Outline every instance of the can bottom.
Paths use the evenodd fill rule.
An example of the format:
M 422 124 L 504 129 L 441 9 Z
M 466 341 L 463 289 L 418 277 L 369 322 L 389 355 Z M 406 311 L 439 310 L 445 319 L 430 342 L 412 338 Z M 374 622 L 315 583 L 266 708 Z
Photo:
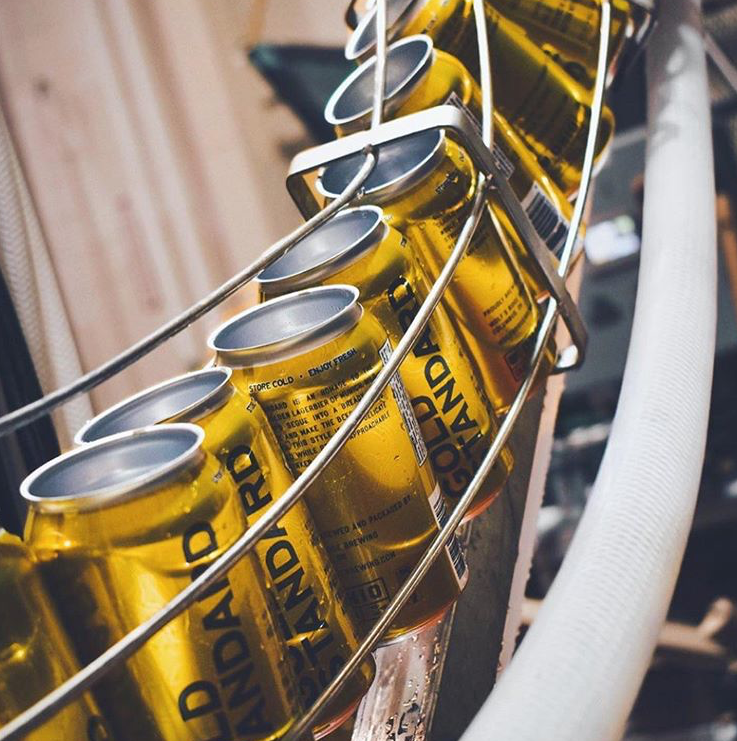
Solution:
M 487 510 L 498 498 L 509 479 L 514 467 L 514 459 L 509 448 L 505 446 L 501 451 L 485 480 L 485 485 L 472 501 L 471 505 L 461 521 L 461 526 L 469 522 Z M 457 502 L 448 502 L 449 512 L 456 506 Z
M 411 638 L 427 628 L 440 622 L 445 616 L 455 602 L 455 599 L 445 605 L 438 611 L 434 613 L 419 624 L 406 628 L 401 628 L 393 631 L 389 630 L 381 640 L 377 643 L 378 648 L 392 645 Z
M 313 737 L 316 741 L 330 734 L 349 719 L 355 713 L 363 698 L 362 696 L 356 698 L 353 702 L 346 706 L 340 714 L 332 718 L 325 724 L 319 724 L 313 727 L 312 731 Z M 356 672 L 360 671 L 357 668 Z M 330 706 L 328 704 L 328 711 Z
M 487 493 L 481 493 L 474 498 L 469 509 L 461 521 L 460 526 L 464 525 L 477 517 L 486 511 L 498 498 L 507 481 Z

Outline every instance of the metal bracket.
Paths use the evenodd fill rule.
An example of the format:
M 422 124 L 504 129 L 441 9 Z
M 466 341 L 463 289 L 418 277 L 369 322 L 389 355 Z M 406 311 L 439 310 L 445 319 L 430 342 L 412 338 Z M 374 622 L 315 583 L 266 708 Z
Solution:
M 557 302 L 562 316 L 577 352 L 577 356 L 558 371 L 579 367 L 584 361 L 587 342 L 587 332 L 581 315 L 554 263 L 549 250 L 535 230 L 526 212 L 509 184 L 500 172 L 489 149 L 484 144 L 473 122 L 467 113 L 452 106 L 443 105 L 415 113 L 386 122 L 371 130 L 362 131 L 304 151 L 296 155 L 291 162 L 287 178 L 287 189 L 304 217 L 308 218 L 320 209 L 318 196 L 309 178 L 329 163 L 360 152 L 367 147 L 379 147 L 383 144 L 411 136 L 424 131 L 444 129 L 467 151 L 479 171 L 490 178 L 514 226 L 538 266 L 546 288 Z
M 627 40 L 619 60 L 619 70 L 616 76 L 621 77 L 628 71 L 632 69 L 636 61 L 647 44 L 656 26 L 661 4 L 660 0 L 629 0 L 637 28 L 636 34 Z

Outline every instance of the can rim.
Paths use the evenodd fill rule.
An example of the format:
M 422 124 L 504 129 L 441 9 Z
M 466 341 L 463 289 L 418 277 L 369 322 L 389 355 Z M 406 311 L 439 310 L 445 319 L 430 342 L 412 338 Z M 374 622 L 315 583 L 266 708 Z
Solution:
M 126 398 L 105 410 L 86 422 L 74 436 L 74 444 L 79 445 L 88 444 L 120 432 L 125 432 L 167 422 L 194 422 L 222 407 L 235 394 L 235 388 L 229 383 L 232 373 L 231 369 L 224 367 L 209 367 L 183 374 L 156 384 Z M 219 377 L 218 383 L 190 403 L 179 407 L 174 411 L 142 424 L 102 435 L 96 434 L 96 429 L 116 422 L 123 412 L 133 412 L 136 407 L 145 408 L 153 401 L 166 399 L 167 394 L 161 392 L 172 392 L 192 384 L 193 379 L 205 378 L 208 376 Z
M 178 423 L 151 426 L 116 434 L 73 449 L 47 462 L 27 476 L 20 485 L 20 494 L 38 512 L 59 512 L 69 510 L 71 505 L 76 511 L 99 509 L 148 494 L 198 463 L 203 457 L 202 445 L 205 435 L 202 429 L 193 424 Z M 141 440 L 160 438 L 161 443 L 174 437 L 183 437 L 186 447 L 169 460 L 148 467 L 141 473 L 130 478 L 97 487 L 93 486 L 75 494 L 45 495 L 33 492 L 52 475 L 75 463 L 84 465 L 85 461 L 94 460 L 107 450 L 119 447 L 124 448 Z
M 346 43 L 344 54 L 347 60 L 354 60 L 366 54 L 376 43 L 375 33 L 364 38 L 370 26 L 375 28 L 375 17 L 377 10 L 375 4 L 362 17 Z M 408 23 L 411 16 L 413 7 L 417 4 L 419 0 L 397 0 L 387 3 L 387 28 L 389 37 L 396 35 L 400 28 Z
M 255 281 L 264 294 L 274 295 L 309 286 L 336 273 L 354 263 L 365 254 L 378 246 L 385 237 L 389 228 L 383 221 L 383 210 L 377 206 L 367 205 L 343 210 L 294 245 L 287 253 L 257 275 Z M 309 240 L 323 231 L 343 220 L 351 218 L 356 213 L 374 214 L 374 218 L 361 235 L 346 245 L 336 242 L 336 250 L 328 256 L 316 261 L 309 259 L 314 256 L 309 247 Z M 280 266 L 289 264 L 296 254 L 299 250 L 303 261 L 295 267 L 280 272 Z
M 411 188 L 435 170 L 444 156 L 443 146 L 446 136 L 444 129 L 431 129 L 426 131 L 413 133 L 378 146 L 378 161 L 373 171 L 368 177 L 364 186 L 366 194 L 371 196 L 379 203 L 384 203 Z M 432 146 L 427 148 L 426 154 L 406 170 L 377 185 L 372 185 L 372 179 L 375 183 L 376 176 L 382 171 L 382 152 L 386 152 L 384 162 L 397 152 L 406 151 L 407 140 L 427 138 L 429 142 L 431 137 L 436 137 Z M 324 176 L 330 173 L 331 168 L 335 168 L 346 162 L 356 165 L 353 173 L 349 171 L 350 177 L 345 178 L 344 187 L 348 184 L 363 162 L 365 156 L 360 152 L 340 159 L 320 168 L 315 185 L 316 190 L 324 197 L 332 199 L 336 198 L 341 194 L 325 186 Z
M 309 288 L 279 296 L 245 310 L 220 326 L 208 337 L 207 346 L 216 353 L 216 361 L 234 368 L 262 366 L 289 359 L 323 345 L 348 331 L 358 323 L 364 313 L 359 301 L 359 290 L 353 286 L 341 284 Z M 330 294 L 344 304 L 324 318 L 292 331 L 286 328 L 282 336 L 274 336 L 266 342 L 258 342 L 251 345 L 225 346 L 222 340 L 223 336 L 246 322 L 255 320 L 262 322 L 271 315 L 288 310 L 301 302 L 309 302 L 330 298 Z M 275 331 L 275 325 L 271 323 L 271 333 Z
M 421 45 L 426 48 L 415 65 L 391 90 L 387 90 L 384 98 L 386 111 L 388 104 L 389 110 L 398 108 L 411 90 L 431 68 L 435 59 L 434 45 L 432 39 L 424 34 L 417 34 L 398 40 L 389 46 L 387 56 L 387 68 L 392 62 L 392 56 L 400 53 L 405 46 Z M 364 107 L 347 116 L 338 116 L 336 110 L 340 105 L 346 93 L 353 88 L 369 74 L 373 79 L 373 69 L 376 63 L 376 55 L 364 62 L 347 77 L 330 96 L 324 110 L 324 118 L 329 124 L 336 126 L 357 121 L 371 113 L 374 102 L 370 98 Z

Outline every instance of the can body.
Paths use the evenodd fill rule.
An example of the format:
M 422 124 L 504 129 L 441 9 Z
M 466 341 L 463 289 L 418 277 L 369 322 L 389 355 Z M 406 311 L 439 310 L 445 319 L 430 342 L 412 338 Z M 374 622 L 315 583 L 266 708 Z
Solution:
M 497 421 L 484 392 L 480 376 L 450 321 L 443 306 L 439 304 L 411 352 L 402 364 L 400 371 L 427 448 L 429 461 L 447 504 L 451 510 L 465 491 L 481 461 L 488 451 L 497 432 Z M 394 347 L 398 344 L 428 293 L 428 282 L 416 260 L 407 238 L 382 222 L 382 210 L 365 208 L 342 213 L 337 221 L 356 218 L 356 223 L 367 222 L 376 240 L 373 245 L 346 265 L 310 282 L 314 284 L 350 284 L 359 288 L 361 304 L 381 323 Z M 513 457 L 505 447 L 467 513 L 467 520 L 485 510 L 500 492 L 513 466 Z M 260 293 L 262 300 L 281 293 L 268 281 L 260 282 Z M 324 238 L 339 246 L 339 237 L 332 233 Z M 280 270 L 278 260 L 266 274 Z M 284 281 L 280 289 L 288 291 L 288 281 Z M 299 242 L 291 252 L 302 250 Z M 311 243 L 305 242 L 308 251 Z
M 523 279 L 517 262 L 503 232 L 494 222 L 493 212 L 485 209 L 465 255 L 460 262 L 443 299 L 456 329 L 461 336 L 483 378 L 485 389 L 496 412 L 501 413 L 508 409 L 525 378 L 534 346 L 539 316 L 539 309 Z M 429 172 L 416 182 L 384 188 L 369 189 L 363 201 L 382 206 L 386 221 L 408 237 L 426 274 L 436 280 L 456 243 L 463 227 L 470 215 L 478 183 L 478 175 L 472 162 L 463 149 L 439 131 L 421 137 L 427 144 L 428 153 L 422 166 Z M 548 357 L 539 378 L 544 378 L 553 358 Z M 326 182 L 324 172 L 318 184 Z
M 507 240 L 501 231 L 497 229 L 491 212 L 485 211 L 464 257 L 459 264 L 444 299 L 482 374 L 494 408 L 501 413 L 508 408 L 525 377 L 539 318 L 539 310 L 524 282 Z M 418 250 L 426 270 L 433 280 L 438 277 L 470 214 L 478 180 L 476 171 L 467 154 L 456 144 L 444 137 L 445 154 L 438 168 L 423 182 L 384 208 L 388 221 L 404 231 Z
M 426 34 L 433 38 L 437 48 L 454 52 L 461 51 L 460 57 L 469 68 L 475 71 L 478 65 L 477 44 L 472 0 L 418 0 L 412 3 L 398 3 L 409 6 L 390 28 L 389 33 L 391 37 Z M 375 50 L 373 45 L 360 51 L 362 57 L 372 54 Z
M 301 703 L 305 709 L 311 706 L 325 687 L 355 651 L 359 642 L 356 629 L 343 602 L 337 578 L 306 503 L 302 499 L 259 541 L 254 550 L 271 585 L 277 608 L 278 624 L 287 644 Z M 205 447 L 216 455 L 236 488 L 249 525 L 257 522 L 293 482 L 269 423 L 259 404 L 237 389 L 228 404 L 196 422 L 205 430 Z M 348 679 L 340 693 L 323 712 L 313 733 L 318 739 L 342 723 L 355 709 L 371 684 L 376 669 L 371 657 Z
M 572 215 L 572 207 L 564 194 L 549 176 L 506 118 L 495 108 L 493 113 L 494 131 L 494 145 L 493 154 L 500 173 L 508 182 L 527 214 L 533 226 L 552 254 L 556 264 L 566 240 Z M 540 298 L 548 294 L 536 263 L 514 229 L 498 196 L 492 192 L 490 200 L 492 209 L 509 240 L 524 276 L 534 295 Z M 468 91 L 464 100 L 452 91 L 443 102 L 466 110 L 480 129 L 482 114 L 481 89 L 471 78 L 471 85 L 463 87 Z M 442 66 L 443 78 L 450 79 L 456 74 L 464 77 L 469 74 L 456 58 L 439 51 L 436 58 Z
M 204 431 L 203 447 L 219 461 L 223 473 L 236 490 L 249 526 L 254 524 L 294 481 L 264 414 L 256 402 L 232 386 L 230 369 L 211 367 L 170 379 L 137 394 L 104 411 L 85 425 L 74 437 L 78 444 L 91 443 L 121 432 L 127 432 L 155 424 L 181 422 L 196 424 Z M 321 691 L 359 646 L 356 631 L 341 598 L 336 576 L 305 502 L 299 500 L 254 548 L 269 583 L 279 627 L 287 644 L 301 704 L 306 709 L 312 705 Z M 322 713 L 312 734 L 319 738 L 328 733 L 355 709 L 370 685 L 375 671 L 373 660 L 370 656 L 344 685 L 341 691 Z
M 0 728 L 73 675 L 78 668 L 72 649 L 48 598 L 35 562 L 29 550 L 18 538 L 0 530 L 0 664 Z M 112 738 L 92 698 L 86 695 L 59 711 L 56 715 L 25 737 L 30 741 L 57 741 L 61 739 L 78 739 L 82 741 L 108 741 Z
M 493 442 L 498 430 L 495 414 L 483 390 L 483 382 L 464 345 L 452 326 L 444 307 L 440 304 L 402 367 L 402 378 L 410 394 L 412 406 L 421 428 L 433 470 L 449 507 L 453 508 L 463 494 Z M 429 292 L 428 282 L 419 268 L 413 268 L 408 240 L 392 229 L 387 246 L 393 249 L 377 255 L 373 265 L 366 265 L 366 274 L 386 281 L 379 292 L 364 302 L 387 330 L 394 344 L 398 343 Z M 467 520 L 483 512 L 499 494 L 513 467 L 513 458 L 508 448 L 504 448 L 468 511 Z M 349 281 L 360 288 L 362 282 Z
M 402 35 L 426 34 L 432 37 L 439 48 L 450 49 L 473 50 L 476 40 L 472 0 L 420 0 L 409 5 L 408 10 L 404 12 L 396 24 L 389 31 L 392 36 L 397 34 Z
M 364 632 L 372 626 L 438 532 L 438 519 L 445 517 L 443 501 L 427 461 L 427 454 L 400 380 L 395 378 L 352 436 L 306 494 L 308 505 L 335 567 L 350 611 Z M 353 327 L 324 343 L 277 362 L 233 369 L 233 383 L 251 394 L 263 407 L 294 474 L 302 472 L 348 416 L 379 371 L 390 347 L 385 334 L 372 317 L 365 315 Z M 445 550 L 385 635 L 386 642 L 402 637 L 439 618 L 456 599 L 468 575 L 461 552 Z
M 203 453 L 174 480 L 156 486 L 144 495 L 78 511 L 74 506 L 51 512 L 32 504 L 25 535 L 36 550 L 77 653 L 87 663 L 158 610 L 212 563 L 246 530 L 245 516 L 232 488 L 215 459 Z M 297 716 L 296 698 L 283 644 L 277 631 L 260 568 L 250 555 L 242 559 L 197 602 L 160 631 L 133 656 L 95 685 L 95 695 L 117 739 L 178 741 L 217 737 L 260 740 L 280 738 Z
M 571 205 L 504 117 L 495 108 L 493 115 L 495 136 L 493 154 L 501 175 L 506 178 L 526 211 L 534 227 L 556 259 L 565 244 L 572 212 Z M 482 112 L 481 93 L 478 85 L 460 61 L 448 53 L 435 48 L 432 63 L 422 78 L 404 92 L 389 99 L 385 108 L 385 116 L 397 117 L 439 105 L 453 105 L 468 113 L 479 130 Z M 544 297 L 548 293 L 536 262 L 518 236 L 496 194 L 492 193 L 490 199 L 495 215 L 508 237 L 526 282 L 535 296 Z M 336 124 L 336 132 L 341 135 L 367 128 L 369 121 L 367 114 Z M 390 54 L 388 64 L 393 60 Z

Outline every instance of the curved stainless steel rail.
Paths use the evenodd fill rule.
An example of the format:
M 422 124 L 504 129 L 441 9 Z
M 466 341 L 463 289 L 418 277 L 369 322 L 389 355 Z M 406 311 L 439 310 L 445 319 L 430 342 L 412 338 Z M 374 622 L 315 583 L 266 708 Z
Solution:
M 73 398 L 94 388 L 114 376 L 152 351 L 213 309 L 250 281 L 264 268 L 272 263 L 298 241 L 306 236 L 353 200 L 375 165 L 377 160 L 370 149 L 366 153 L 366 161 L 343 193 L 327 207 L 286 236 L 272 245 L 256 260 L 204 298 L 158 329 L 129 348 L 73 382 L 5 415 L 0 418 L 0 436 L 6 435 L 49 413 Z
M 303 495 L 354 432 L 398 370 L 434 311 L 466 250 L 481 215 L 489 189 L 495 186 L 494 179 L 482 177 L 470 216 L 448 260 L 404 336 L 355 409 L 303 473 L 266 514 L 223 554 L 211 567 L 150 618 L 57 688 L 0 729 L 0 741 L 17 741 L 89 689 L 102 676 L 129 657 L 152 636 L 191 605 L 236 562 L 253 549 L 257 542 Z M 139 343 L 76 382 L 0 419 L 0 434 L 6 433 L 53 409 L 74 396 L 98 385 L 168 339 L 224 300 L 292 246 L 360 194 L 360 189 L 377 160 L 369 145 L 362 168 L 341 196 L 295 231 L 269 248 L 261 257 L 206 298 Z M 541 362 L 543 352 L 561 308 L 555 298 L 550 298 L 538 334 L 529 374 L 501 424 L 498 435 L 463 497 L 408 579 L 354 655 L 284 740 L 293 741 L 308 732 L 316 717 L 371 650 L 449 541 L 512 431 Z M 565 279 L 579 230 L 593 164 L 596 139 L 603 100 L 610 19 L 610 0 L 602 0 L 602 18 L 596 83 L 580 190 L 557 275 Z M 492 141 L 492 107 L 488 41 L 483 23 L 478 24 L 484 100 L 483 138 L 488 147 Z M 386 0 L 378 0 L 377 31 L 383 61 L 375 66 L 377 77 L 385 75 L 386 35 Z M 376 80 L 372 129 L 380 125 L 384 80 Z M 473 0 L 477 20 L 483 17 L 483 0 Z
M 558 316 L 558 305 L 554 298 L 550 298 L 538 334 L 529 372 L 500 426 L 494 441 L 475 475 L 444 526 L 372 629 L 351 658 L 321 694 L 312 707 L 285 736 L 284 741 L 297 741 L 307 733 L 321 711 L 339 691 L 342 685 L 359 666 L 374 647 L 452 537 L 510 435 L 539 369 L 545 348 Z M 611 13 L 610 0 L 602 0 L 602 17 L 597 65 L 597 82 L 594 93 L 591 121 L 582 171 L 582 182 L 573 212 L 571 226 L 562 254 L 558 271 L 562 279 L 567 276 L 588 193 L 604 93 Z M 462 232 L 453 254 L 464 249 L 477 224 L 483 198 L 478 194 L 474 205 L 474 209 Z M 484 121 L 482 126 L 485 144 L 491 143 L 491 88 L 489 84 L 484 89 Z M 490 80 L 488 43 L 483 32 L 479 34 L 482 80 L 485 66 Z M 483 0 L 474 0 L 474 9 L 478 23 L 478 8 L 483 14 Z M 434 287 L 443 280 L 445 269 Z

